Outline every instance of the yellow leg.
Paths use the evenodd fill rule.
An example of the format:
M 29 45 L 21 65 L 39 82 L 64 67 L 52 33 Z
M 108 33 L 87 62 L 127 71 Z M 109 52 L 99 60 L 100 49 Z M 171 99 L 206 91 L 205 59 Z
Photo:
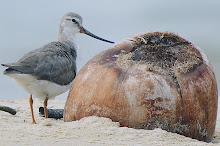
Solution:
M 46 97 L 44 101 L 44 108 L 45 118 L 48 118 L 47 105 L 48 98 Z
M 32 124 L 36 124 L 33 112 L 33 101 L 32 96 L 31 94 L 29 99 L 31 111 L 32 117 Z

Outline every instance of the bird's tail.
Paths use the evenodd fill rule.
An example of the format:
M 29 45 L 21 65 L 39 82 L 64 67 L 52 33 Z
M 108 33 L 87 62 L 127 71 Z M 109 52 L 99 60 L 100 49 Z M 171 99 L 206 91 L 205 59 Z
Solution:
M 11 74 L 15 74 L 16 72 L 16 74 L 20 72 L 9 67 L 12 66 L 9 64 L 1 64 L 2 66 L 7 67 L 8 67 L 3 73 L 3 74 L 7 75 Z

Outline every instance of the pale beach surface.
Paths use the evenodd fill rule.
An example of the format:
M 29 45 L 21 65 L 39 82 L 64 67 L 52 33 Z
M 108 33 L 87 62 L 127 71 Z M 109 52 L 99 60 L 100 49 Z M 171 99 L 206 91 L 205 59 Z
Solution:
M 94 117 L 90 117 L 84 118 L 78 121 L 68 122 L 64 122 L 63 119 L 59 120 L 51 119 L 45 119 L 39 115 L 38 108 L 44 104 L 41 101 L 34 99 L 34 112 L 37 125 L 30 124 L 32 122 L 28 98 L 20 98 L 18 99 L 10 100 L 0 99 L 0 105 L 8 106 L 17 110 L 17 115 L 12 115 L 6 112 L 0 111 L 0 145 L 68 145 L 118 145 L 116 146 L 125 145 L 170 145 L 179 145 L 183 146 L 196 145 L 220 145 L 220 116 L 218 116 L 215 134 L 215 137 L 211 143 L 207 143 L 193 139 L 180 135 L 173 133 L 167 132 L 163 130 L 159 129 L 151 130 L 140 130 L 124 127 L 120 127 L 119 123 L 113 122 L 108 118 Z M 65 100 L 56 100 L 50 100 L 48 104 L 48 108 L 53 108 L 55 109 L 64 108 Z

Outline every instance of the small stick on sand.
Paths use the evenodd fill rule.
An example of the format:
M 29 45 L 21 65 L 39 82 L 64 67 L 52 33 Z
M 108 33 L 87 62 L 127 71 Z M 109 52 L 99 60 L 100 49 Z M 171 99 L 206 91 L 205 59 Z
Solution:
M 60 119 L 63 118 L 64 109 L 47 109 L 48 114 L 48 118 Z M 42 107 L 40 107 L 39 110 L 39 114 L 44 117 L 45 116 L 44 112 L 44 108 Z
M 0 110 L 3 111 L 7 112 L 13 115 L 17 114 L 16 113 L 16 110 L 6 106 L 0 106 Z

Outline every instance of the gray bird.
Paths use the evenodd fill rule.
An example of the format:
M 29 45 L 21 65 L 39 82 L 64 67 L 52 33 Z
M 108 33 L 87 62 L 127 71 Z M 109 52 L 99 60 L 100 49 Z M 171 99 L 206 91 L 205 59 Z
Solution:
M 44 100 L 44 104 L 45 118 L 48 118 L 47 105 L 48 100 L 69 90 L 70 86 L 76 75 L 76 59 L 77 55 L 76 50 L 76 45 L 74 41 L 75 35 L 78 33 L 83 33 L 100 40 L 111 43 L 115 43 L 110 41 L 103 39 L 91 33 L 85 29 L 82 25 L 82 17 L 78 14 L 70 12 L 63 16 L 59 28 L 58 37 L 58 41 L 49 43 L 40 48 L 30 52 L 25 55 L 15 63 L 3 64 L 2 65 L 8 68 L 4 72 L 4 74 L 12 78 L 27 91 L 30 95 L 30 99 L 29 99 L 32 117 L 32 123 L 36 124 L 34 117 L 33 110 L 33 102 L 32 95 L 43 100 Z

